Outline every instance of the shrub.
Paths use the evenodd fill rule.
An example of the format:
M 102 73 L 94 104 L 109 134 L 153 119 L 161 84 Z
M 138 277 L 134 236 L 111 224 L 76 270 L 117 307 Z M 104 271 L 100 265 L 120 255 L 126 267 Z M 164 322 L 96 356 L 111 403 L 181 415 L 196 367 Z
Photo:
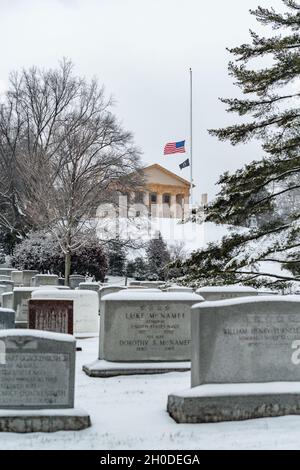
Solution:
M 58 240 L 52 235 L 42 231 L 37 232 L 32 232 L 18 245 L 15 248 L 12 259 L 12 265 L 19 269 L 34 269 L 43 272 L 49 272 L 59 274 L 64 273 L 64 254 L 61 249 Z M 71 264 L 71 272 L 80 274 L 93 276 L 98 280 L 103 281 L 107 270 L 107 260 L 103 248 L 96 237 L 89 237 L 91 238 L 72 255 Z

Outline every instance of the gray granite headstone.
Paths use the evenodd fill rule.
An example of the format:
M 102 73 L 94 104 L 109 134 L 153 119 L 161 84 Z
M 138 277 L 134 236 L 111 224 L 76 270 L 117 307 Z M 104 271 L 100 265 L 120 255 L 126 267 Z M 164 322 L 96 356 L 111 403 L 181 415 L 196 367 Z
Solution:
M 54 286 L 58 285 L 58 277 L 57 275 L 49 274 L 38 274 L 34 276 L 34 281 L 33 283 L 34 287 L 45 286 L 49 286 L 54 285 Z
M 226 285 L 224 286 L 208 286 L 202 287 L 196 290 L 196 293 L 201 295 L 205 300 L 210 301 L 228 299 L 247 296 L 258 296 L 258 291 L 251 287 L 232 285 Z
M 75 275 L 70 275 L 69 280 L 69 285 L 71 289 L 75 289 L 79 287 L 80 283 L 86 282 L 85 281 L 85 276 L 81 275 L 73 274 Z
M 141 281 L 131 281 L 129 284 L 129 286 L 139 286 L 141 283 Z
M 201 301 L 201 297 L 195 294 L 179 293 L 149 292 L 145 291 L 122 292 L 106 295 L 103 299 L 104 308 L 101 314 L 100 343 L 100 350 L 99 357 L 108 361 L 124 362 L 159 361 L 165 362 L 170 361 L 190 361 L 191 354 L 190 309 L 193 304 Z
M 0 366 L 0 409 L 11 409 L 15 410 L 73 408 L 74 402 L 75 360 L 76 340 L 70 335 L 28 330 L 17 330 L 0 332 L 0 341 L 2 356 Z
M 6 275 L 0 275 L 0 282 L 3 281 L 11 281 L 11 277 Z
M 11 293 L 3 293 L 1 297 L 2 299 L 2 307 L 4 308 L 13 309 L 13 292 L 9 292 Z
M 10 280 L 11 272 L 15 269 L 11 268 L 0 268 L 0 276 L 5 275 L 3 276 L 8 276 L 8 277 Z
M 32 280 L 39 272 L 35 270 L 23 270 L 23 287 L 31 287 L 32 285 Z
M 11 309 L 5 308 L 0 308 L 0 330 L 8 329 L 12 329 L 15 328 L 15 311 Z
M 204 384 L 240 383 L 282 381 L 300 381 L 300 299 L 294 296 L 259 296 L 255 298 L 249 297 L 228 300 L 202 303 L 193 307 L 192 312 L 192 387 Z
M 22 286 L 23 284 L 23 271 L 16 270 L 11 272 L 11 280 L 14 282 L 15 286 Z
M 65 279 L 61 277 L 59 277 L 58 280 L 58 285 L 61 286 L 65 286 Z
M 140 285 L 146 288 L 157 288 L 161 287 L 165 285 L 165 282 L 161 281 L 142 281 L 141 280 Z
M 2 280 L 1 282 L 0 280 L 1 285 L 7 286 L 6 287 L 6 292 L 13 292 L 14 284 L 14 282 L 9 280 Z
M 127 288 L 125 286 L 115 285 L 108 285 L 100 288 L 99 293 L 100 291 L 100 299 L 105 295 L 107 295 L 113 293 L 118 292 Z
M 108 285 L 100 288 L 99 293 L 99 310 L 101 315 L 101 313 L 103 308 L 102 301 L 102 297 L 109 294 L 118 292 L 122 290 L 125 290 L 126 288 L 125 286 L 115 285 Z
M 208 301 L 195 305 L 192 310 L 192 388 L 169 394 L 167 410 L 177 423 L 195 423 L 227 421 L 300 414 L 300 299 L 295 296 L 273 296 L 242 297 L 216 301 Z
M 28 319 L 28 302 L 31 297 L 32 292 L 36 289 L 33 287 L 18 287 L 20 288 L 15 288 L 13 292 L 13 307 L 16 313 L 16 323 L 20 322 L 26 327 Z
M 166 292 L 188 292 L 193 293 L 193 289 L 189 287 L 179 286 L 171 286 L 165 289 Z
M 4 284 L 3 286 L 0 282 L 0 299 L 2 295 L 3 294 L 7 292 L 6 287 Z
M 99 292 L 100 288 L 100 285 L 98 283 L 94 282 L 83 282 L 79 284 L 79 289 L 82 290 L 92 290 L 98 292 Z

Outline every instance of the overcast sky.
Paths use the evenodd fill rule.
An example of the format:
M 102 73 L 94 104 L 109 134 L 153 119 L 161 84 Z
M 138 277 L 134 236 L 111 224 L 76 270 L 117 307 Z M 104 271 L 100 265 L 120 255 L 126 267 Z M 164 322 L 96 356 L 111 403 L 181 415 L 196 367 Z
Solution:
M 9 72 L 14 69 L 36 65 L 43 67 L 54 67 L 63 56 L 70 58 L 76 65 L 76 72 L 89 78 L 95 76 L 105 85 L 107 93 L 113 95 L 116 101 L 115 111 L 127 129 L 134 133 L 136 142 L 143 152 L 143 162 L 148 163 L 159 163 L 189 179 L 189 169 L 180 171 L 178 166 L 186 157 L 182 155 L 163 157 L 163 147 L 167 141 L 189 139 L 189 67 L 193 68 L 194 88 L 194 177 L 197 188 L 197 197 L 203 192 L 208 192 L 211 199 L 218 189 L 215 185 L 220 173 L 227 169 L 233 171 L 245 163 L 261 156 L 260 148 L 255 144 L 232 147 L 228 144 L 221 143 L 208 135 L 207 129 L 226 125 L 236 121 L 235 117 L 228 115 L 218 98 L 236 95 L 236 90 L 227 74 L 227 65 L 229 58 L 226 48 L 249 41 L 249 28 L 261 29 L 247 11 L 258 6 L 282 8 L 282 0 L 26 0 L 0 0 L 1 25 L 0 32 L 1 53 L 0 68 L 0 90 L 5 89 Z

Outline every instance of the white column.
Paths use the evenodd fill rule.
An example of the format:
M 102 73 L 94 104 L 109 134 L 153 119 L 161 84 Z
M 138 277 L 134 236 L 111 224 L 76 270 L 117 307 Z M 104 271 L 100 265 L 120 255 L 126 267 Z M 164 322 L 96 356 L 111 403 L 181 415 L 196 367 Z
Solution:
M 144 194 L 144 203 L 147 208 L 148 209 L 149 209 L 150 201 L 150 195 L 148 191 L 145 191 Z
M 163 198 L 162 194 L 157 193 L 157 204 L 156 217 L 163 217 Z
M 184 196 L 184 201 L 183 212 L 183 216 L 186 216 L 188 214 L 189 208 L 189 196 L 187 195 L 188 196 Z
M 170 215 L 172 218 L 176 218 L 177 216 L 177 208 L 176 199 L 176 195 L 172 194 L 171 193 L 170 206 Z

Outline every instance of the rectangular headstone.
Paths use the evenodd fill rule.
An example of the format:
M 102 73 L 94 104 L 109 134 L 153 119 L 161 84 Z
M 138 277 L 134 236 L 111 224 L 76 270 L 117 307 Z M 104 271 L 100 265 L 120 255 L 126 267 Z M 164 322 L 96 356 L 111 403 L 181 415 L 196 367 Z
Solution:
M 46 300 L 50 299 L 57 300 L 70 300 L 74 302 L 74 334 L 83 333 L 93 333 L 99 331 L 99 317 L 98 313 L 99 307 L 98 293 L 92 291 L 74 290 L 62 290 L 45 288 L 47 289 L 37 289 L 32 294 L 32 299 L 42 299 Z
M 82 290 L 92 290 L 96 292 L 99 292 L 100 288 L 100 285 L 98 283 L 94 282 L 87 282 L 83 283 L 80 283 L 79 285 L 79 289 Z
M 15 270 L 12 268 L 0 268 L 0 276 L 5 275 L 3 276 L 8 276 L 8 277 L 10 280 L 11 272 Z
M 22 286 L 23 284 L 23 271 L 20 271 L 16 270 L 11 272 L 11 280 L 14 282 L 15 286 Z
M 85 282 L 85 276 L 81 275 L 73 274 L 75 275 L 70 275 L 69 280 L 69 284 L 71 289 L 76 289 L 80 284 L 81 283 Z
M 16 322 L 18 322 L 27 323 L 28 319 L 28 302 L 34 289 L 33 287 L 18 287 L 20 288 L 15 288 L 13 292 L 13 307 L 16 313 Z
M 33 284 L 35 287 L 44 286 L 49 286 L 58 285 L 58 277 L 57 275 L 47 274 L 37 274 L 34 278 Z
M 67 300 L 34 299 L 29 299 L 29 321 L 28 325 L 30 329 L 35 329 L 60 333 L 73 334 L 73 300 Z
M 23 270 L 23 286 L 26 287 L 30 287 L 32 284 L 32 278 L 34 278 L 40 272 L 33 270 Z
M 7 289 L 5 285 L 2 285 L 0 282 L 0 296 L 3 296 L 1 295 L 7 292 Z
M 6 308 L 0 308 L 0 330 L 9 329 L 14 329 L 15 327 L 15 314 L 14 310 Z
M 190 309 L 193 304 L 201 301 L 201 297 L 195 294 L 185 293 L 176 293 L 150 292 L 145 291 L 124 291 L 104 296 L 102 300 L 104 307 L 101 313 L 100 344 L 100 351 L 99 358 L 109 361 L 122 362 L 136 362 L 159 361 L 163 362 L 174 361 L 189 361 L 191 357 L 191 336 Z
M 11 292 L 9 293 L 4 293 L 1 295 L 2 301 L 2 307 L 4 308 L 13 309 L 13 293 Z
M 224 285 L 222 286 L 207 286 L 199 288 L 196 292 L 203 297 L 206 301 L 222 300 L 241 297 L 250 296 L 258 296 L 258 291 L 253 288 L 248 286 L 228 285 Z
M 73 336 L 46 332 L 26 330 L 0 331 L 0 347 L 1 351 L 0 372 L 0 409 L 15 409 L 13 410 L 74 408 L 75 358 L 76 342 Z
M 6 287 L 6 292 L 13 292 L 14 284 L 14 282 L 9 280 L 2 280 L 0 281 L 1 285 L 7 286 Z
M 192 386 L 197 386 L 203 384 L 217 384 L 282 381 L 300 381 L 300 299 L 294 296 L 257 296 L 210 302 L 204 302 L 192 308 Z

